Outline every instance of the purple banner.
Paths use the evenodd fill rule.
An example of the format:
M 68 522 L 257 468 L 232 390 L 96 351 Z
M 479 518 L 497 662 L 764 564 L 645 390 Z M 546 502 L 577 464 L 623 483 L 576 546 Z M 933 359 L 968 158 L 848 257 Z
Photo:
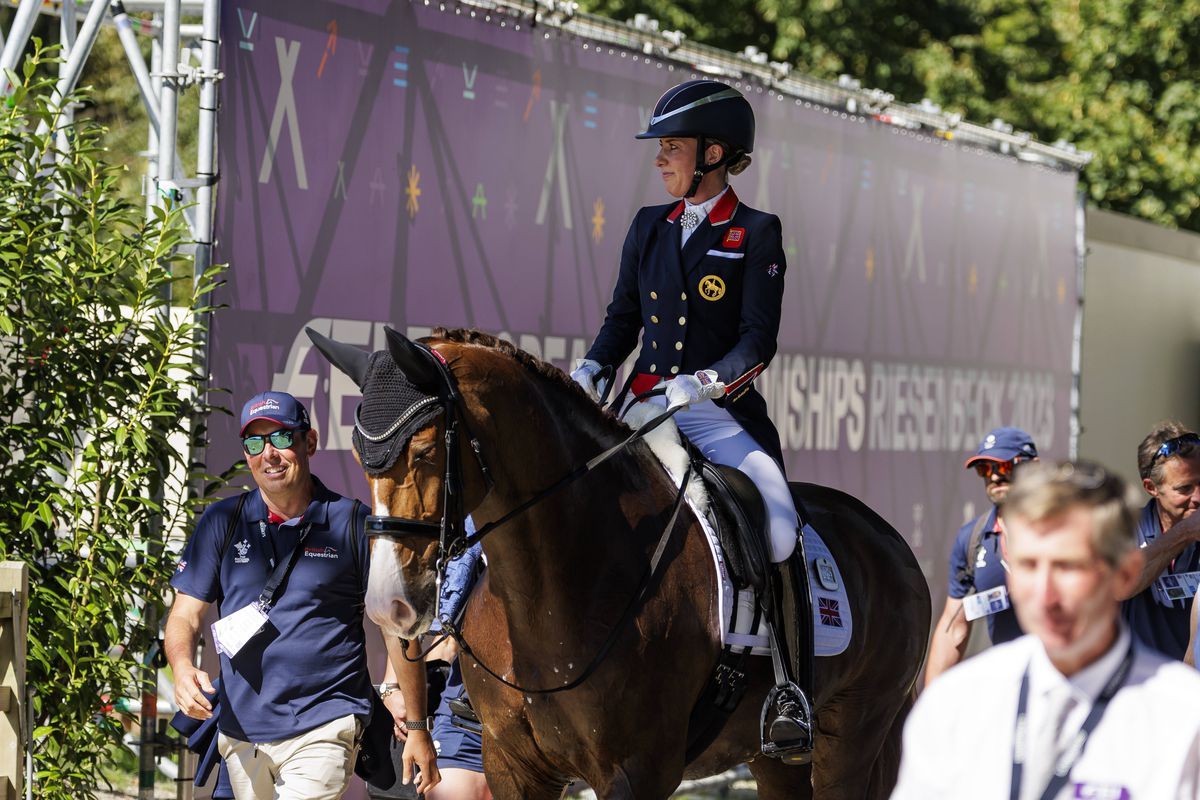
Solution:
M 232 389 L 234 411 L 248 395 L 268 387 L 290 391 L 310 404 L 323 447 L 314 468 L 332 487 L 363 497 L 366 483 L 348 451 L 357 389 L 309 348 L 304 325 L 363 347 L 380 348 L 384 323 L 419 337 L 435 326 L 471 326 L 497 333 L 564 369 L 583 353 L 598 329 L 615 280 L 623 236 L 638 206 L 667 201 L 652 165 L 655 144 L 633 140 L 663 89 L 694 76 L 688 69 L 479 10 L 362 1 L 224 4 L 218 259 L 231 265 L 212 339 L 214 385 Z M 732 182 L 742 201 L 781 216 L 789 268 L 779 355 L 758 381 L 782 435 L 790 478 L 834 485 L 863 498 L 909 539 L 940 598 L 952 532 L 987 503 L 980 480 L 962 466 L 989 428 L 1012 423 L 1031 431 L 1045 456 L 1067 455 L 1072 336 L 1076 307 L 1075 176 L 786 97 L 755 84 L 732 81 L 751 99 L 759 122 L 753 166 Z M 240 457 L 233 421 L 214 420 L 208 467 L 219 471 Z

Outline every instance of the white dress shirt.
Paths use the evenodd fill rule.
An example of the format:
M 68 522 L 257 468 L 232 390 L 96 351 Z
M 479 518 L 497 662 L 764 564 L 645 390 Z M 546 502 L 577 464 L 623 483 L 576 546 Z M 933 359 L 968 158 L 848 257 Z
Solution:
M 1068 684 L 1076 702 L 1064 721 L 1064 733 L 1077 732 L 1129 646 L 1130 635 L 1123 625 L 1115 643 L 1099 660 L 1067 679 L 1051 664 L 1039 640 L 1029 635 L 998 646 L 944 673 L 921 695 L 905 726 L 900 778 L 891 800 L 935 800 L 939 798 L 977 798 L 981 800 L 1009 800 L 1014 737 L 1020 682 L 1029 669 L 1028 731 L 1037 731 L 1046 713 L 1044 697 L 1056 685 Z M 1200 795 L 1200 673 L 1138 644 L 1131 672 L 1096 726 L 1056 800 L 1084 797 L 1127 797 L 1131 800 L 1196 800 Z
M 716 195 L 701 203 L 692 204 L 690 200 L 685 200 L 685 213 L 689 211 L 698 215 L 698 219 L 702 222 L 719 200 L 728 190 L 729 187 L 727 184 L 724 189 Z M 691 235 L 698 227 L 697 225 L 690 228 L 685 226 L 681 227 L 681 247 L 686 244 Z

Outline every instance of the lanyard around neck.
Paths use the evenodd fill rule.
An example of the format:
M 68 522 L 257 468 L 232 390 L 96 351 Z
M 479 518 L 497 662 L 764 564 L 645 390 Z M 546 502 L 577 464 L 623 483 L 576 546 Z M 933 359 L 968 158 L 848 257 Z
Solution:
M 1106 683 L 1081 728 L 1062 753 L 1056 753 L 1055 769 L 1047 785 L 1040 796 L 1041 800 L 1051 800 L 1064 786 L 1088 739 L 1098 724 L 1109 702 L 1128 678 L 1134 658 L 1134 642 L 1131 634 L 1129 646 L 1122 660 Z M 1019 800 L 1024 764 L 1028 758 L 1028 738 L 1027 711 L 1029 688 L 1029 667 L 1027 666 L 1021 682 L 1014 736 L 1014 745 L 1010 800 Z

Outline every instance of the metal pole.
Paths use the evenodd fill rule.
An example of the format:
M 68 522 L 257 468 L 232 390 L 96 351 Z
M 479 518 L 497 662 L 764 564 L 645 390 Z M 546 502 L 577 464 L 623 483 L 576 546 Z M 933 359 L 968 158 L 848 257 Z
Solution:
M 1077 190 L 1075 215 L 1076 219 L 1076 279 L 1077 301 L 1073 326 L 1071 359 L 1072 383 L 1070 394 L 1070 413 L 1068 451 L 1068 458 L 1075 459 L 1078 455 L 1079 438 L 1081 433 L 1081 404 L 1082 342 L 1087 251 L 1086 232 L 1086 200 L 1084 192 Z
M 177 128 L 178 70 L 180 51 L 180 0 L 167 0 L 164 4 L 162 45 L 162 79 L 159 110 L 158 173 L 158 202 L 169 208 L 178 200 L 178 187 L 174 179 L 176 134 Z
M 62 11 L 60 21 L 60 41 L 64 60 L 60 62 L 59 75 L 60 81 L 65 78 L 68 55 L 74 50 L 76 42 L 76 24 L 75 7 L 73 3 L 67 2 L 62 5 Z M 72 125 L 74 121 L 74 106 L 69 104 L 62 110 L 61 123 L 56 132 L 56 160 L 60 162 L 66 158 L 70 145 L 70 140 L 67 133 L 68 126 Z
M 159 74 L 163 69 L 160 50 L 152 50 L 152 70 L 147 69 L 133 26 L 133 21 L 129 18 L 124 3 L 120 0 L 112 0 L 110 8 L 127 60 L 136 79 L 151 128 L 150 150 L 156 153 L 159 147 L 161 90 L 162 80 Z M 200 237 L 194 222 L 195 212 L 185 208 L 184 215 L 193 236 Z M 173 156 L 175 182 L 182 182 L 185 178 L 177 156 Z M 157 47 L 158 39 L 152 38 L 152 48 Z M 181 32 L 184 27 L 199 27 L 180 25 Z M 154 53 L 160 57 L 154 61 Z M 153 187 L 155 178 L 151 177 Z M 159 77 L 152 77 L 151 72 Z
M 95 41 L 107 10 L 107 6 L 97 2 L 90 7 L 66 62 L 61 72 L 59 81 L 56 87 L 56 94 L 59 101 L 74 89 Z
M 8 33 L 3 49 L 0 53 L 0 94 L 7 94 L 10 88 L 8 84 L 7 76 L 4 70 L 11 69 L 16 70 L 19 62 L 35 23 L 40 5 L 39 0 L 21 0 Z
M 127 59 L 135 77 L 151 126 L 157 134 L 159 128 L 158 108 L 160 99 L 154 88 L 130 19 L 121 0 L 113 0 L 110 4 L 111 14 Z
M 146 162 L 145 182 L 143 188 L 146 216 L 150 218 L 157 203 L 157 175 L 158 129 L 157 124 L 148 126 L 148 135 L 147 148 L 145 152 Z M 157 100 L 162 86 L 162 49 L 160 36 L 156 35 L 151 38 L 151 60 L 152 92 L 155 99 L 155 119 L 157 123 Z
M 215 149 L 218 103 L 218 83 L 222 77 L 218 70 L 219 58 L 219 34 L 220 0 L 207 0 L 204 7 L 201 57 L 198 146 L 196 177 L 200 182 L 196 194 L 197 201 L 195 273 L 197 281 L 211 263 L 213 216 L 213 201 L 216 178 Z
M 76 39 L 66 63 L 61 69 L 60 77 L 55 89 L 55 103 L 60 104 L 73 91 L 99 31 L 107 8 L 104 4 L 97 2 L 90 7 Z M 49 123 L 44 121 L 39 124 L 38 134 L 43 135 L 49 131 Z
M 180 0 L 167 0 L 164 5 L 162 36 L 162 83 L 160 89 L 157 184 L 156 201 L 170 210 L 179 200 L 178 188 L 174 180 L 177 113 L 178 73 L 180 53 Z M 157 665 L 154 658 L 147 658 L 143 674 L 144 687 L 141 726 L 141 746 L 139 754 L 139 800 L 154 800 L 155 759 L 157 748 Z M 159 611 L 157 602 L 147 602 L 145 621 L 153 638 L 158 639 Z M 151 523 L 147 548 L 150 553 L 157 554 L 162 518 L 155 518 Z M 151 487 L 152 496 L 162 502 L 164 490 L 161 477 Z M 169 301 L 162 313 L 169 314 Z

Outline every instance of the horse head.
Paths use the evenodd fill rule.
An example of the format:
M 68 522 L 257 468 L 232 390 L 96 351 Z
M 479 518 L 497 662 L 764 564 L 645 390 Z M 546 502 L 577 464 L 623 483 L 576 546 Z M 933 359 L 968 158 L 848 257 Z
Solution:
M 462 517 L 483 494 L 479 471 L 450 470 L 451 491 L 447 492 L 447 417 L 456 415 L 454 379 L 434 361 L 441 358 L 433 349 L 415 344 L 391 328 L 386 329 L 388 349 L 371 353 L 332 340 L 306 328 L 316 347 L 333 365 L 353 379 L 363 392 L 363 400 L 355 414 L 354 455 L 368 478 L 372 509 L 367 521 L 371 558 L 366 600 L 366 614 L 387 633 L 410 639 L 428 630 L 436 612 L 438 558 L 445 545 L 443 531 L 461 534 Z M 465 463 L 462 451 L 453 454 L 457 464 Z M 464 505 L 463 496 L 473 497 L 472 505 Z

